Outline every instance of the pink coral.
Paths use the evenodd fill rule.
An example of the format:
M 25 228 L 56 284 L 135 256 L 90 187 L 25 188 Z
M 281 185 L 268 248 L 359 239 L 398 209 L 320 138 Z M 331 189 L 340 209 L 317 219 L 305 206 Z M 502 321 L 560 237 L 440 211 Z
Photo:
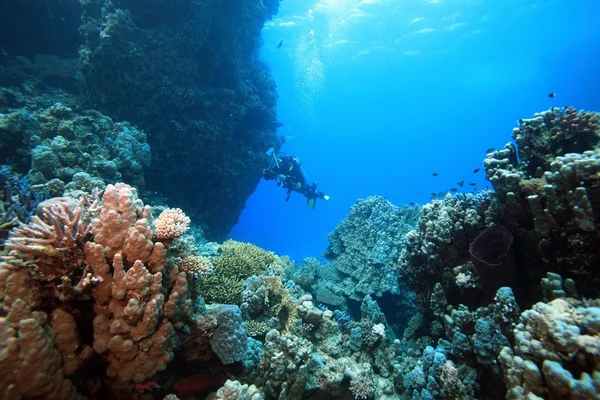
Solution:
M 159 240 L 170 240 L 178 237 L 184 234 L 189 228 L 190 220 L 180 208 L 166 208 L 159 216 L 154 223 L 156 234 L 156 238 Z

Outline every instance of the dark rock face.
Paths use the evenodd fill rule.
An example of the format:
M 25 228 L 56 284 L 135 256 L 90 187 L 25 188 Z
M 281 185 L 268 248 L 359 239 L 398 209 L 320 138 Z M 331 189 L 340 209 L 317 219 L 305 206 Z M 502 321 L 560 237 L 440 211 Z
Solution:
M 262 169 L 269 163 L 265 151 L 272 147 L 278 150 L 281 144 L 276 134 L 278 126 L 275 109 L 277 96 L 274 83 L 265 65 L 259 61 L 260 32 L 265 21 L 277 13 L 280 0 L 150 0 L 141 2 L 136 0 L 48 0 L 42 6 L 31 0 L 0 3 L 1 84 L 15 88 L 32 76 L 37 84 L 50 88 L 58 88 L 78 96 L 79 103 L 102 112 L 115 120 L 128 122 L 146 132 L 152 151 L 152 166 L 145 168 L 147 189 L 164 196 L 169 204 L 185 208 L 195 221 L 201 223 L 209 239 L 222 240 L 237 220 L 247 199 L 260 180 Z M 21 136 L 4 138 L 4 144 L 13 148 L 28 148 L 27 144 L 14 142 Z
M 84 6 L 83 21 L 80 32 L 85 42 L 80 57 L 88 93 L 94 104 L 110 115 L 138 125 L 147 132 L 154 160 L 147 176 L 148 187 L 165 195 L 170 203 L 181 207 L 202 223 L 209 239 L 221 240 L 235 223 L 248 197 L 261 179 L 261 171 L 267 161 L 264 152 L 271 147 L 279 148 L 280 143 L 276 135 L 278 124 L 275 112 L 277 96 L 274 83 L 265 66 L 257 58 L 261 27 L 277 8 L 278 1 L 266 6 L 260 1 L 180 0 L 176 1 L 154 0 L 142 3 L 129 0 L 118 0 L 111 2 L 89 2 Z

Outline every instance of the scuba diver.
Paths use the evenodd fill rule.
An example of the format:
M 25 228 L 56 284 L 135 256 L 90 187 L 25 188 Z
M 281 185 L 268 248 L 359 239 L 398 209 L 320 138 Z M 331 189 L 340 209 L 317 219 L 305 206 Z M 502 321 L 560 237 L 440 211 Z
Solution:
M 307 204 L 309 208 L 314 208 L 316 204 L 316 199 L 321 199 L 328 200 L 329 196 L 325 195 L 322 190 L 317 189 L 317 183 L 308 184 L 307 177 L 298 158 L 284 153 L 275 154 L 272 148 L 266 153 L 272 156 L 271 164 L 269 168 L 263 170 L 263 175 L 266 180 L 276 180 L 278 186 L 284 187 L 287 191 L 286 201 L 288 201 L 293 191 L 303 194 L 307 199 Z

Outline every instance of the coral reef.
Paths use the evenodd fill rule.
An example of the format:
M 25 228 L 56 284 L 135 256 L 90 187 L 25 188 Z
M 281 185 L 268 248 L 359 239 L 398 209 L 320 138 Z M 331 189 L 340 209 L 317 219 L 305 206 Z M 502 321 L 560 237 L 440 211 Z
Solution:
M 0 166 L 0 250 L 2 250 L 9 231 L 20 223 L 28 223 L 39 203 L 47 198 L 48 194 L 46 190 L 42 190 L 34 191 L 27 178 L 21 178 L 8 166 Z
M 359 200 L 329 236 L 323 262 L 309 257 L 296 267 L 289 259 L 243 242 L 208 243 L 204 237 L 223 241 L 260 179 L 269 148 L 278 149 L 275 84 L 258 56 L 261 27 L 278 10 L 279 0 L 172 0 L 102 0 L 70 2 L 24 0 L 0 5 L 0 32 L 11 55 L 0 54 L 0 164 L 0 222 L 0 394 L 3 398 L 96 399 L 192 398 L 278 400 L 310 398 L 401 399 L 600 399 L 600 295 L 598 226 L 600 205 L 600 114 L 557 107 L 518 122 L 511 144 L 489 153 L 483 164 L 494 191 L 440 196 L 426 205 L 397 207 L 380 196 Z M 153 209 L 143 203 L 135 187 L 152 189 Z M 11 9 L 21 11 L 10 24 Z
M 559 298 L 548 303 L 540 302 L 521 314 L 519 324 L 514 328 L 515 338 L 515 348 L 505 347 L 499 355 L 506 377 L 508 389 L 507 399 L 536 398 L 555 398 L 588 399 L 598 398 L 600 389 L 600 330 L 598 329 L 600 320 L 600 302 L 596 300 L 585 302 L 570 298 Z
M 239 307 L 231 305 L 218 306 L 214 309 L 208 309 L 215 314 L 217 325 L 210 340 L 211 347 L 223 364 L 230 364 L 235 362 L 244 360 L 246 356 L 247 335 L 245 327 Z
M 174 209 L 164 209 L 154 222 L 155 233 L 158 240 L 168 241 L 179 237 L 188 231 L 191 220 L 185 214 L 181 209 L 178 208 Z
M 76 399 L 76 393 L 71 381 L 65 377 L 66 373 L 73 373 L 77 366 L 69 363 L 69 358 L 61 356 L 61 346 L 55 348 L 52 330 L 49 326 L 47 312 L 33 310 L 40 305 L 40 293 L 36 289 L 27 270 L 14 270 L 4 263 L 0 263 L 0 296 L 2 307 L 0 314 L 0 348 L 2 356 L 0 360 L 0 392 L 4 398 L 38 397 L 49 398 Z M 59 343 L 65 343 L 58 335 Z
M 259 392 L 257 388 L 253 385 L 242 385 L 241 382 L 228 380 L 223 387 L 217 391 L 215 399 L 230 400 L 262 400 L 262 397 Z
M 261 1 L 236 0 L 232 2 L 179 0 L 171 2 L 155 0 L 142 6 L 125 0 L 82 2 L 83 22 L 80 31 L 84 44 L 80 52 L 82 73 L 89 96 L 103 111 L 114 117 L 135 123 L 149 133 L 153 161 L 148 178 L 149 185 L 168 197 L 169 202 L 184 208 L 194 220 L 201 222 L 208 238 L 221 241 L 237 220 L 247 198 L 255 190 L 268 159 L 264 152 L 271 147 L 279 148 L 280 144 L 275 132 L 279 126 L 275 112 L 276 94 L 275 85 L 265 66 L 257 57 L 261 29 L 265 21 L 277 7 L 279 0 Z
M 374 294 L 378 296 L 388 293 L 399 295 L 401 291 L 397 277 L 397 269 L 396 264 L 403 242 L 404 235 L 416 225 L 420 211 L 418 208 L 398 208 L 382 197 L 370 197 L 359 201 L 351 208 L 350 212 L 342 222 L 328 235 L 329 245 L 323 254 L 338 272 L 340 276 L 340 281 L 334 283 L 341 287 L 341 291 L 354 300 L 360 300 L 367 294 Z
M 586 295 L 597 295 L 598 276 L 595 272 L 598 261 L 598 211 L 600 207 L 600 150 L 597 146 L 600 141 L 600 118 L 598 114 L 567 107 L 563 109 L 555 108 L 535 115 L 533 119 L 519 120 L 519 127 L 514 129 L 513 136 L 517 142 L 518 147 L 511 143 L 507 144 L 504 149 L 490 153 L 484 163 L 487 177 L 493 185 L 501 205 L 500 223 L 507 227 L 515 237 L 514 247 L 516 260 L 528 268 L 519 273 L 519 279 L 526 286 L 535 287 L 547 271 L 557 272 L 568 278 L 585 277 L 577 286 Z M 539 293 L 530 293 L 530 303 L 535 303 Z
M 422 207 L 422 213 L 417 229 L 409 231 L 405 237 L 405 245 L 402 249 L 398 263 L 402 279 L 416 295 L 417 305 L 422 312 L 435 313 L 430 304 L 430 296 L 436 286 L 453 305 L 469 302 L 475 305 L 479 304 L 476 299 L 471 299 L 466 296 L 475 294 L 457 287 L 456 281 L 459 273 L 478 276 L 476 269 L 470 261 L 469 244 L 487 227 L 493 224 L 497 216 L 497 204 L 494 194 L 488 190 L 477 194 L 449 195 L 440 200 L 433 200 Z M 463 266 L 455 272 L 453 267 Z
M 96 111 L 85 108 L 78 104 L 76 98 L 64 94 L 47 97 L 37 95 L 32 91 L 13 92 L 5 87 L 0 90 L 11 92 L 12 101 L 0 104 L 0 163 L 9 163 L 18 173 L 27 173 L 30 184 L 45 184 L 53 180 L 60 181 L 62 186 L 73 181 L 75 174 L 85 172 L 108 183 L 124 180 L 134 185 L 144 186 L 144 169 L 150 165 L 150 148 L 146 140 L 146 134 L 125 122 L 114 122 L 111 118 Z M 84 188 L 89 191 L 93 188 Z
M 221 248 L 222 254 L 212 259 L 213 267 L 214 265 L 213 273 L 204 277 L 200 283 L 200 293 L 208 302 L 224 303 L 233 304 L 239 302 L 243 283 L 248 277 L 266 272 L 269 267 L 275 265 L 277 258 L 274 253 L 263 250 L 249 243 L 238 242 L 231 240 L 224 242 Z
M 107 376 L 115 379 L 115 388 L 133 382 L 140 383 L 164 369 L 173 356 L 177 330 L 183 330 L 195 311 L 189 295 L 187 274 L 170 265 L 165 258 L 166 252 L 164 243 L 154 241 L 150 210 L 137 197 L 136 190 L 124 184 L 107 185 L 102 197 L 84 195 L 79 202 L 57 197 L 41 205 L 42 217 L 33 217 L 29 224 L 13 229 L 6 243 L 8 253 L 2 260 L 3 291 L 2 296 L 7 342 L 12 337 L 25 338 L 31 333 L 37 339 L 45 361 L 53 365 L 31 364 L 31 373 L 52 377 L 54 386 L 32 387 L 40 393 L 49 395 L 63 390 L 74 395 L 70 382 L 62 383 L 62 376 L 72 374 L 94 354 L 107 362 Z M 93 349 L 78 337 L 76 326 L 88 320 L 87 330 L 93 330 Z M 86 301 L 88 306 L 79 305 L 92 312 L 93 319 L 64 305 L 73 300 Z M 9 381 L 1 388 L 27 394 L 23 383 Z M 13 352 L 18 360 L 19 343 L 13 340 Z M 50 324 L 45 309 L 53 309 Z M 21 328 L 14 323 L 19 321 L 30 321 Z M 36 287 L 40 288 L 44 300 L 37 294 Z M 17 283 L 28 284 L 26 287 L 14 287 Z M 20 314 L 16 321 L 12 315 L 16 312 Z M 46 370 L 56 372 L 48 376 Z M 9 361 L 14 369 L 14 361 Z
M 276 329 L 288 332 L 294 327 L 296 311 L 296 303 L 291 297 L 286 289 L 280 276 L 257 276 L 253 275 L 246 280 L 242 285 L 241 302 L 241 308 L 243 316 L 253 329 L 252 336 L 262 336 L 269 329 Z M 298 302 L 302 304 L 302 297 Z

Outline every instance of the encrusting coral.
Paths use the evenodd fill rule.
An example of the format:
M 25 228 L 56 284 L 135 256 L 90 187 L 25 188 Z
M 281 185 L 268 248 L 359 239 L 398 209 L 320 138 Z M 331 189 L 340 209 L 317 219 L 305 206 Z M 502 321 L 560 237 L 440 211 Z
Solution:
M 349 215 L 328 235 L 329 245 L 323 254 L 340 274 L 339 282 L 331 282 L 343 288 L 344 294 L 355 300 L 361 300 L 365 294 L 374 294 L 378 296 L 388 293 L 399 295 L 402 290 L 396 278 L 397 271 L 396 264 L 403 242 L 404 235 L 416 225 L 420 211 L 418 207 L 412 208 L 400 208 L 381 197 L 370 197 L 358 201 L 351 209 Z

